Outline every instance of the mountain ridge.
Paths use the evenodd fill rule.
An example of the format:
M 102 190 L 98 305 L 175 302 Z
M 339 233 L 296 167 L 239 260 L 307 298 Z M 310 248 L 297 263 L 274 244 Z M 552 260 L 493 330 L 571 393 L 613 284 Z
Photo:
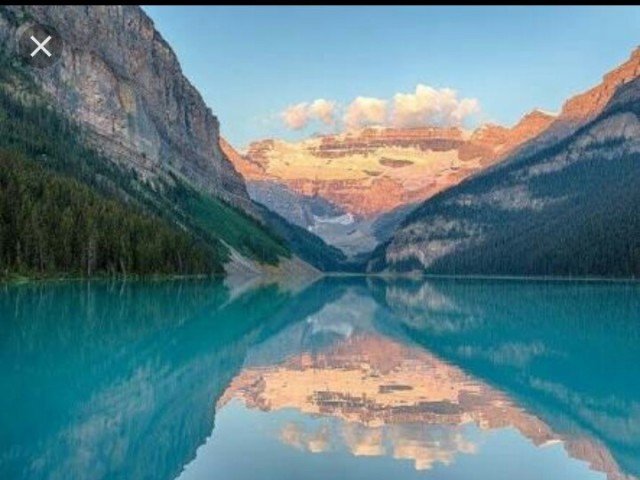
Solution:
M 594 118 L 602 111 L 613 97 L 618 87 L 640 76 L 640 47 L 636 47 L 632 52 L 627 60 L 603 75 L 600 83 L 567 99 L 553 122 L 538 136 L 523 144 L 519 150 L 525 153 L 532 153 L 537 149 L 563 139 Z
M 409 129 L 370 127 L 357 131 L 315 136 L 298 142 L 269 139 L 253 142 L 244 154 L 229 155 L 237 169 L 246 179 L 250 195 L 289 220 L 316 233 L 330 244 L 337 246 L 350 255 L 368 252 L 382 240 L 371 234 L 369 218 L 380 217 L 383 225 L 387 213 L 412 204 L 417 204 L 484 172 L 502 168 L 502 164 L 521 155 L 532 154 L 565 138 L 597 116 L 612 98 L 617 88 L 640 74 L 640 48 L 636 48 L 627 60 L 604 75 L 599 84 L 568 99 L 556 115 L 535 107 L 510 128 L 490 123 L 484 124 L 472 131 L 455 128 L 421 127 Z M 333 214 L 319 220 L 312 213 L 318 198 L 328 202 Z M 326 227 L 327 221 L 340 220 L 346 214 L 353 220 L 341 230 Z M 295 208 L 285 207 L 295 198 Z
M 293 223 L 314 233 L 330 245 L 336 246 L 350 257 L 358 257 L 373 250 L 379 243 L 388 239 L 393 229 L 416 204 L 497 163 L 511 151 L 546 128 L 554 119 L 553 115 L 535 109 L 510 128 L 488 123 L 470 132 L 458 127 L 370 128 L 333 135 L 320 135 L 298 142 L 270 139 L 253 142 L 243 155 L 225 140 L 221 140 L 221 148 L 245 179 L 250 197 Z M 383 231 L 376 226 L 386 226 Z
M 554 118 L 550 115 L 534 109 L 511 128 L 488 124 L 470 132 L 458 127 L 370 128 L 357 131 L 317 136 L 297 142 L 269 139 L 252 142 L 244 155 L 234 152 L 227 155 L 248 183 L 270 181 L 283 184 L 300 195 L 309 196 L 319 195 L 348 212 L 365 217 L 376 216 L 405 204 L 421 200 L 491 163 L 497 161 L 518 145 L 542 131 Z M 422 180 L 414 180 L 419 174 L 428 178 Z M 226 144 L 223 148 L 226 152 L 230 146 Z
M 504 161 L 423 203 L 408 216 L 389 242 L 377 249 L 368 267 L 370 271 L 387 270 L 466 274 L 590 276 L 637 276 L 640 272 L 640 247 L 636 239 L 640 231 L 634 208 L 638 201 L 635 184 L 640 178 L 640 119 L 640 78 L 636 77 L 619 84 L 604 108 L 592 120 L 580 120 L 571 133 L 552 143 L 546 133 Z M 635 65 L 639 58 L 636 50 L 625 65 Z M 621 78 L 616 75 L 605 75 L 605 81 Z M 589 91 L 608 91 L 607 85 Z M 628 67 L 613 72 L 629 72 Z

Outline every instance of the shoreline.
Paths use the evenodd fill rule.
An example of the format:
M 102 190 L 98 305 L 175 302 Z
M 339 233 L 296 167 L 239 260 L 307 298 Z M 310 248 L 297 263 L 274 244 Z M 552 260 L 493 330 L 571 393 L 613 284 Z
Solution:
M 88 277 L 78 276 L 32 276 L 17 275 L 4 278 L 0 277 L 0 286 L 48 283 L 54 283 L 88 281 L 115 281 L 119 282 L 132 281 L 166 281 L 196 279 L 212 279 L 223 280 L 227 277 L 223 275 L 194 274 L 190 275 L 158 274 L 151 275 L 129 275 L 125 276 L 119 275 L 112 276 L 106 275 L 101 275 Z
M 440 280 L 444 279 L 457 280 L 482 280 L 505 281 L 528 281 L 551 282 L 577 282 L 634 283 L 640 283 L 640 278 L 632 277 L 596 277 L 544 276 L 505 275 L 475 274 L 441 274 L 419 273 L 364 273 L 336 272 L 334 273 L 324 273 L 324 276 L 345 277 L 364 277 L 401 280 L 425 280 L 429 279 Z
M 567 283 L 571 282 L 588 283 L 621 283 L 640 284 L 640 278 L 628 277 L 578 277 L 556 276 L 536 276 L 461 274 L 393 273 L 318 272 L 317 279 L 325 278 L 376 278 L 395 281 L 460 280 L 484 281 L 519 282 L 546 282 Z M 53 283 L 87 281 L 114 281 L 118 282 L 137 281 L 148 281 L 152 282 L 186 280 L 225 280 L 231 275 L 224 275 L 192 274 L 188 275 L 168 274 L 153 274 L 151 275 L 129 275 L 125 276 L 117 275 L 113 276 L 103 275 L 89 277 L 75 276 L 31 276 L 18 275 L 0 278 L 0 286 L 21 285 L 35 283 Z M 263 275 L 247 275 L 247 278 L 254 277 L 259 277 Z M 270 279 L 279 275 L 268 275 Z

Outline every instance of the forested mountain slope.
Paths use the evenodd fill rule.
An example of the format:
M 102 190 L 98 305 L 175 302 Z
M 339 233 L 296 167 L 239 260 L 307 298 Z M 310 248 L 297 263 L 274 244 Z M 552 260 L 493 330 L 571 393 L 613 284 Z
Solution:
M 0 230 L 1 272 L 4 277 L 12 274 L 41 275 L 64 274 L 77 275 L 154 273 L 201 274 L 222 273 L 232 248 L 261 262 L 275 264 L 279 257 L 288 257 L 291 253 L 279 237 L 272 234 L 255 218 L 216 198 L 198 191 L 176 176 L 155 185 L 141 177 L 136 171 L 114 163 L 88 145 L 83 130 L 54 109 L 18 65 L 3 56 L 0 78 L 0 207 L 2 224 Z M 111 232 L 103 229 L 113 222 Z
M 494 168 L 434 197 L 417 208 L 400 227 L 391 240 L 377 250 L 368 267 L 370 271 L 412 271 L 451 274 L 478 274 L 637 277 L 640 273 L 640 145 L 640 78 L 621 85 L 600 114 L 569 136 L 544 148 L 514 156 Z
M 10 6 L 0 8 L 0 148 L 3 175 L 15 171 L 13 177 L 4 176 L 0 188 L 3 201 L 0 229 L 1 275 L 76 275 L 157 273 L 208 274 L 248 268 L 250 274 L 277 270 L 294 258 L 285 240 L 266 225 L 262 210 L 249 199 L 244 182 L 220 149 L 218 121 L 183 74 L 174 53 L 154 28 L 153 23 L 139 7 L 121 6 L 94 7 Z M 45 23 L 59 30 L 64 42 L 62 57 L 52 66 L 40 70 L 23 64 L 15 52 L 15 38 L 21 26 L 33 21 Z M 111 234 L 102 231 L 105 223 L 116 222 Z M 54 220 L 65 217 L 64 235 Z M 295 261 L 296 266 L 305 270 L 304 262 Z M 45 210 L 53 220 L 43 219 Z M 156 237 L 144 230 L 156 230 Z M 24 252 L 28 243 L 31 254 Z M 15 196 L 11 189 L 22 192 Z

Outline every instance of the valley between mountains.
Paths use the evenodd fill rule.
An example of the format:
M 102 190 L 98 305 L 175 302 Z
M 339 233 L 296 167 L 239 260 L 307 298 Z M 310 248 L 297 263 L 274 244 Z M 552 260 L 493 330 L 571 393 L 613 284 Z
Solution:
M 316 275 L 320 272 L 633 277 L 640 275 L 640 48 L 624 63 L 605 75 L 600 84 L 567 100 L 558 115 L 534 109 L 513 126 L 486 124 L 474 128 L 427 126 L 412 128 L 371 127 L 291 142 L 276 138 L 256 140 L 241 151 L 220 136 L 220 122 L 182 72 L 177 56 L 142 9 L 134 6 L 5 6 L 0 8 L 0 38 L 2 69 L 0 76 L 0 277 L 181 274 Z M 16 58 L 14 40 L 21 25 L 31 20 L 50 25 L 64 33 L 65 48 L 61 60 L 49 69 L 27 69 Z
M 605 75 L 600 84 L 567 100 L 557 116 L 535 108 L 511 128 L 487 123 L 470 132 L 458 127 L 374 128 L 312 138 L 295 143 L 274 139 L 253 142 L 243 155 L 223 140 L 222 148 L 245 179 L 250 197 L 343 250 L 348 256 L 366 259 L 368 272 L 423 272 L 455 274 L 636 276 L 638 272 L 638 170 L 638 77 L 640 73 L 640 50 L 636 49 L 629 60 Z

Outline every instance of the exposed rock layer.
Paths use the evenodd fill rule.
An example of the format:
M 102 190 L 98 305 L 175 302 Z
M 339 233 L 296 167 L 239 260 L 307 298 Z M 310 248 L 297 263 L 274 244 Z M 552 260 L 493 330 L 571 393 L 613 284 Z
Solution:
M 459 128 L 422 127 L 405 129 L 369 128 L 356 132 L 312 138 L 296 143 L 270 139 L 252 143 L 245 155 L 229 155 L 237 168 L 248 182 L 270 182 L 282 184 L 302 196 L 323 198 L 349 213 L 362 217 L 373 217 L 407 204 L 426 199 L 496 162 L 523 142 L 538 134 L 553 120 L 553 116 L 534 110 L 511 129 L 495 125 L 484 125 L 471 134 Z

